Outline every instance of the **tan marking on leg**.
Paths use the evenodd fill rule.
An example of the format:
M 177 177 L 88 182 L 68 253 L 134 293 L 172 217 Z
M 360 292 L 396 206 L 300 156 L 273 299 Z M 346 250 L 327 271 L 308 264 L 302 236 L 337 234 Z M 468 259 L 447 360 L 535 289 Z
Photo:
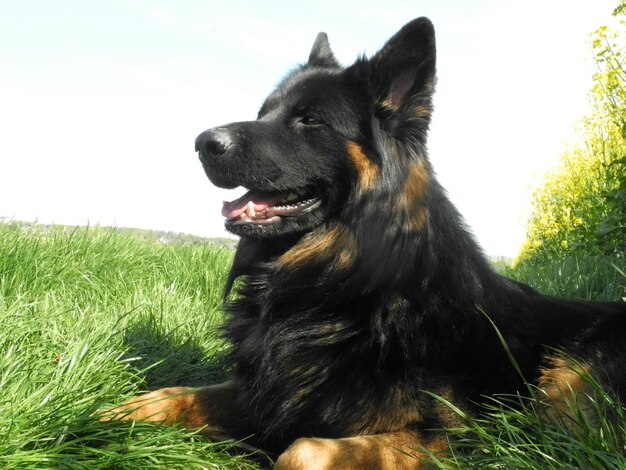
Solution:
M 140 421 L 160 422 L 165 425 L 171 425 L 181 420 L 184 414 L 193 404 L 196 389 L 188 387 L 172 387 L 161 389 L 138 396 L 130 399 L 119 406 L 106 411 L 104 416 L 104 420 L 113 419 Z
M 412 164 L 409 170 L 401 193 L 399 199 L 399 208 L 405 215 L 405 230 L 419 230 L 423 228 L 426 223 L 428 216 L 428 212 L 424 205 L 424 200 L 430 179 L 430 176 L 423 160 L 418 160 Z
M 368 158 L 359 144 L 353 141 L 348 141 L 346 145 L 347 151 L 355 166 L 359 177 L 359 191 L 367 191 L 372 189 L 378 180 L 380 172 L 380 168 L 370 159 Z
M 548 419 L 555 420 L 561 420 L 565 419 L 568 424 L 576 423 L 579 419 L 574 415 L 577 408 L 593 423 L 597 421 L 598 417 L 592 401 L 593 390 L 583 377 L 590 374 L 591 365 L 582 363 L 574 363 L 564 357 L 549 357 L 550 366 L 541 370 L 541 374 L 538 384 L 543 393 L 545 404 L 543 411 Z
M 158 422 L 164 425 L 172 425 L 178 423 L 187 428 L 193 429 L 204 428 L 202 432 L 211 439 L 217 441 L 241 437 L 245 437 L 245 430 L 239 437 L 242 417 L 238 413 L 238 407 L 235 401 L 235 388 L 231 381 L 202 388 L 182 387 L 173 387 L 160 389 L 131 399 L 119 406 L 105 411 L 100 414 L 101 420 L 105 421 L 116 420 L 124 420 Z
M 301 240 L 293 247 L 279 257 L 278 262 L 282 267 L 295 268 L 312 261 L 325 262 L 332 261 L 335 268 L 341 270 L 346 269 L 352 265 L 357 251 L 356 242 L 348 227 L 342 224 L 336 224 L 329 226 L 323 226 L 303 236 Z
M 440 435 L 426 442 L 415 433 L 407 431 L 399 431 L 390 433 L 335 439 L 302 438 L 295 441 L 284 453 L 280 455 L 276 463 L 276 470 L 297 470 L 302 469 L 315 470 L 410 470 L 424 467 L 428 462 L 428 455 L 422 451 L 424 447 L 431 453 L 438 453 L 448 449 L 448 443 L 444 436 Z

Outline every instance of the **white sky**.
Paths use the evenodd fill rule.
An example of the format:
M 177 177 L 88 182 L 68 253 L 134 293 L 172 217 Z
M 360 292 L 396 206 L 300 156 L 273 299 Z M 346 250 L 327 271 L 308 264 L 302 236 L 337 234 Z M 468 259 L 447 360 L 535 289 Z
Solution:
M 514 256 L 522 242 L 532 193 L 546 169 L 555 164 L 577 120 L 585 113 L 593 68 L 588 35 L 600 25 L 608 24 L 618 0 L 380 0 L 299 2 L 295 1 L 111 0 L 0 0 L 0 216 L 45 223 L 118 225 L 187 232 L 207 236 L 224 236 L 220 202 L 235 195 L 212 187 L 204 175 L 193 148 L 196 135 L 207 128 L 233 121 L 253 119 L 265 96 L 288 70 L 306 59 L 317 31 L 326 31 L 338 60 L 349 65 L 362 51 L 372 55 L 406 22 L 417 16 L 429 16 L 435 24 L 438 38 L 438 86 L 430 144 L 430 156 L 442 182 L 489 254 Z

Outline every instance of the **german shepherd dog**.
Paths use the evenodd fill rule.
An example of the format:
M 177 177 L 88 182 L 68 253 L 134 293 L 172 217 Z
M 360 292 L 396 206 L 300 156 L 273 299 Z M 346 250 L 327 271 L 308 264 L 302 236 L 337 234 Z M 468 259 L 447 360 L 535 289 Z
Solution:
M 540 385 L 546 406 L 559 412 L 574 392 L 584 397 L 589 388 L 575 371 L 580 366 L 622 399 L 626 394 L 626 302 L 596 303 L 555 299 L 495 273 L 432 172 L 425 147 L 435 84 L 435 38 L 433 24 L 424 17 L 407 23 L 372 58 L 360 58 L 347 68 L 335 60 L 324 32 L 317 36 L 307 62 L 288 75 L 267 98 L 254 121 L 232 123 L 201 132 L 194 145 L 210 182 L 222 188 L 246 187 L 246 195 L 223 206 L 227 230 L 241 237 L 227 284 L 227 294 L 235 285 L 237 294 L 227 305 L 226 335 L 232 344 L 233 376 L 227 383 L 200 388 L 165 388 L 132 400 L 122 406 L 128 418 L 175 423 L 204 430 L 213 439 L 252 437 L 247 442 L 276 456 L 277 469 L 412 469 L 424 465 L 429 453 L 447 449 L 446 433 L 431 431 L 458 425 L 460 418 L 439 396 L 471 415 L 488 396 L 529 392 L 526 381 Z

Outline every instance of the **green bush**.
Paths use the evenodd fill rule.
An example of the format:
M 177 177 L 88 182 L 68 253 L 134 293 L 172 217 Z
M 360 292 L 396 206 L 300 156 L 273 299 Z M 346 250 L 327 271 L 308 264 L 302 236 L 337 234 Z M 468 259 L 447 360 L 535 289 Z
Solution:
M 544 260 L 557 259 L 574 254 L 582 254 L 623 256 L 626 249 L 626 21 L 622 19 L 615 30 L 602 26 L 593 35 L 592 48 L 599 71 L 594 75 L 594 85 L 590 94 L 592 112 L 580 122 L 581 143 L 573 146 L 563 154 L 559 168 L 546 176 L 543 186 L 535 192 L 532 211 L 527 228 L 527 238 L 517 259 L 518 263 L 541 264 Z M 614 16 L 625 17 L 626 2 L 622 0 L 614 12 Z

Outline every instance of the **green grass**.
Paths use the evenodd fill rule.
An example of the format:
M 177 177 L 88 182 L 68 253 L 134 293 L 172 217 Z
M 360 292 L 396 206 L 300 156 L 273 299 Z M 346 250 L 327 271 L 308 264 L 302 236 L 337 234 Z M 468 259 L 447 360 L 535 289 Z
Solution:
M 626 410 L 605 393 L 592 379 L 587 378 L 592 385 L 595 402 L 593 407 L 601 417 L 597 423 L 590 420 L 580 410 L 577 399 L 569 404 L 572 418 L 558 420 L 542 419 L 542 413 L 535 400 L 516 397 L 497 397 L 484 406 L 485 415 L 480 418 L 466 421 L 466 425 L 451 432 L 455 440 L 453 445 L 454 453 L 452 457 L 436 460 L 436 467 L 444 469 L 532 469 L 541 470 L 580 469 L 626 469 L 626 458 L 624 454 Z M 540 399 L 543 394 L 540 390 L 534 389 L 532 394 Z
M 213 444 L 190 431 L 138 423 L 100 422 L 91 415 L 99 409 L 117 403 L 146 389 L 178 384 L 197 385 L 223 376 L 227 368 L 223 360 L 227 345 L 218 339 L 217 329 L 223 320 L 218 308 L 221 302 L 222 288 L 232 257 L 232 251 L 200 246 L 158 245 L 115 230 L 91 228 L 41 230 L 12 224 L 0 224 L 0 322 L 3 331 L 0 342 L 0 468 L 67 469 L 94 469 L 255 468 L 252 464 L 226 453 L 224 444 Z
M 197 385 L 219 380 L 229 371 L 224 359 L 228 346 L 217 337 L 223 319 L 219 309 L 222 299 L 222 289 L 232 258 L 231 250 L 198 244 L 162 244 L 130 232 L 97 228 L 43 228 L 6 223 L 0 225 L 0 356 L 0 468 L 67 469 L 144 469 L 257 468 L 243 457 L 228 454 L 228 444 L 213 444 L 192 431 L 140 423 L 98 421 L 92 414 L 148 389 L 174 385 Z M 484 419 L 471 421 L 456 433 L 461 439 L 453 458 L 438 463 L 443 468 L 625 468 L 623 410 L 610 401 L 610 397 L 600 395 L 598 401 L 604 413 L 618 418 L 601 422 L 601 427 L 581 426 L 573 430 L 539 420 L 530 402 L 516 408 L 506 399 L 491 403 Z M 584 298 L 618 298 L 626 295 L 626 266 L 615 261 L 594 259 L 510 272 L 515 276 L 549 292 Z
M 522 264 L 514 268 L 505 269 L 504 274 L 531 285 L 537 288 L 546 294 L 575 299 L 596 300 L 615 300 L 626 299 L 626 257 L 590 256 L 579 255 L 561 260 L 544 263 L 539 266 Z

